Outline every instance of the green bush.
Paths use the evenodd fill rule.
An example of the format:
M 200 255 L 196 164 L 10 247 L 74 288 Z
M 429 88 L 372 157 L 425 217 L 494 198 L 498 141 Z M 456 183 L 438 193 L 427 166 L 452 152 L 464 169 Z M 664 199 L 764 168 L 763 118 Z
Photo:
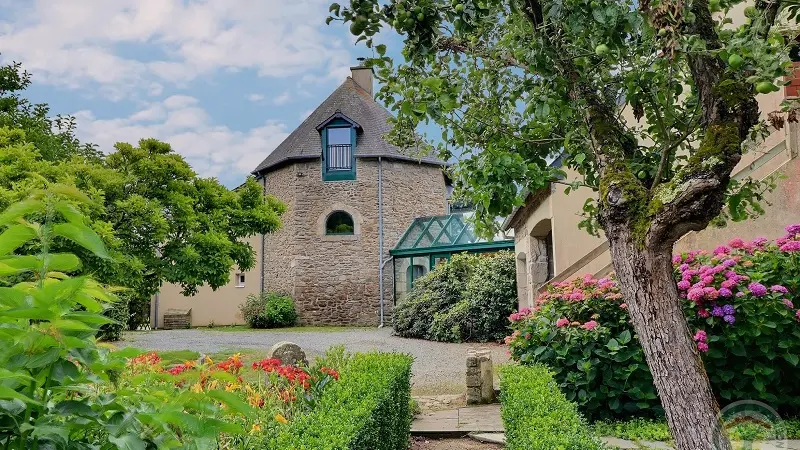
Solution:
M 532 366 L 506 365 L 501 368 L 501 413 L 505 430 L 506 448 L 510 450 L 548 450 L 552 449 L 575 450 L 603 449 L 603 445 L 594 437 L 578 412 L 575 404 L 567 400 L 553 379 L 552 372 L 546 367 L 539 365 Z
M 800 313 L 796 305 L 800 304 L 800 225 L 787 226 L 788 234 L 773 244 L 765 239 L 757 239 L 751 242 L 735 239 L 711 253 L 695 251 L 675 256 L 674 263 L 678 290 L 683 300 L 684 311 L 718 402 L 723 405 L 739 400 L 760 399 L 786 417 L 800 414 L 800 379 L 796 376 L 800 361 L 796 349 L 800 348 Z M 576 402 L 586 416 L 592 419 L 626 418 L 630 416 L 660 417 L 663 411 L 641 348 L 632 326 L 626 304 L 615 280 L 608 278 L 598 280 L 587 277 L 555 284 L 539 297 L 533 312 L 526 309 L 510 316 L 515 331 L 508 340 L 513 358 L 525 364 L 541 363 L 552 367 L 557 381 L 569 400 Z
M 128 300 L 125 296 L 120 296 L 103 314 L 116 322 L 102 325 L 97 336 L 98 339 L 104 341 L 119 341 L 122 337 L 122 333 L 127 327 L 129 317 Z
M 246 322 L 253 328 L 271 328 L 286 327 L 294 325 L 297 319 L 297 314 L 295 308 L 295 304 L 291 297 L 274 293 L 249 294 L 245 303 L 240 306 L 240 310 Z
M 275 437 L 266 437 L 262 448 L 340 450 L 407 450 L 410 433 L 411 415 L 410 406 L 410 382 L 412 358 L 403 354 L 373 352 L 364 354 L 356 354 L 346 362 L 339 381 L 328 387 L 317 406 L 310 413 L 298 416 Z
M 438 264 L 433 270 L 416 281 L 407 299 L 395 308 L 394 329 L 400 336 L 452 342 L 473 341 L 498 341 L 508 333 L 509 326 L 507 318 L 517 306 L 516 273 L 513 252 L 503 251 L 489 255 L 453 255 L 450 261 Z

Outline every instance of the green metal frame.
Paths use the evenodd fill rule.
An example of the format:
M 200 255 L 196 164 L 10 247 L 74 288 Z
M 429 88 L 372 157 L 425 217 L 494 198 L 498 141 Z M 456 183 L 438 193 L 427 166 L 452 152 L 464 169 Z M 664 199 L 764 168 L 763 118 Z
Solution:
M 395 257 L 417 256 L 445 253 L 476 252 L 496 251 L 514 248 L 514 240 L 501 240 L 499 241 L 483 242 L 446 246 L 429 247 L 405 249 L 394 249 L 390 250 L 390 254 Z
M 322 179 L 325 181 L 351 181 L 356 179 L 356 163 L 355 159 L 357 130 L 352 124 L 342 119 L 334 119 L 321 130 L 322 154 Z M 328 147 L 327 143 L 328 137 L 328 128 L 350 128 L 351 150 L 351 171 L 344 170 L 328 171 L 326 161 L 328 157 Z

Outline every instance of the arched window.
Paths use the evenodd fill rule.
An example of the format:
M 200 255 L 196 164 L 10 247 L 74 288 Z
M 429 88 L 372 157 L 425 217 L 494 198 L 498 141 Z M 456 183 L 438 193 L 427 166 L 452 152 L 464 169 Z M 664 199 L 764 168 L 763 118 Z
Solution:
M 331 213 L 326 220 L 325 229 L 325 235 L 354 235 L 354 222 L 351 215 L 343 211 L 336 211 Z

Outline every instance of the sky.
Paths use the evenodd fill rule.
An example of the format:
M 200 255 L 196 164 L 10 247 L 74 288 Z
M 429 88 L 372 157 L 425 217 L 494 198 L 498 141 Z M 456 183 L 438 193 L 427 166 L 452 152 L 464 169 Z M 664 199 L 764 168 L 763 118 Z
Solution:
M 167 142 L 190 163 L 200 175 L 216 177 L 228 187 L 234 187 L 349 75 L 349 67 L 357 63 L 356 57 L 369 55 L 370 50 L 354 44 L 354 39 L 342 23 L 325 24 L 330 0 L 0 0 L 0 62 L 19 61 L 32 76 L 33 84 L 25 94 L 31 101 L 48 103 L 53 114 L 68 114 L 77 117 L 79 139 L 96 144 L 103 152 L 111 152 L 116 141 L 135 143 L 142 138 L 153 137 Z

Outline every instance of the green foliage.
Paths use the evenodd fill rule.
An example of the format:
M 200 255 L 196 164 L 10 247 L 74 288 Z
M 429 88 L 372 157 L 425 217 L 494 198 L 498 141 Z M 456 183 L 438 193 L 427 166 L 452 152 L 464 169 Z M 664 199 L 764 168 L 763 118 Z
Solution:
M 638 418 L 626 421 L 600 421 L 592 424 L 591 428 L 596 436 L 607 436 L 630 440 L 661 441 L 670 441 L 672 437 L 667 424 L 665 420 L 649 420 Z M 743 441 L 766 440 L 778 438 L 795 440 L 800 438 L 800 420 L 794 419 L 786 419 L 777 423 L 765 422 L 756 423 L 751 421 L 731 425 L 727 430 L 731 439 L 735 441 Z
M 474 341 L 497 341 L 507 334 L 508 328 L 507 316 L 517 307 L 516 272 L 513 252 L 503 251 L 490 255 L 455 255 L 447 262 L 440 263 L 429 273 L 415 281 L 414 286 L 406 300 L 395 308 L 394 330 L 401 336 L 451 342 Z
M 104 341 L 118 341 L 122 339 L 123 333 L 126 330 L 129 317 L 128 300 L 125 294 L 121 294 L 117 299 L 103 314 L 114 322 L 108 323 L 101 326 L 97 339 Z
M 272 328 L 293 326 L 297 319 L 297 313 L 295 309 L 295 304 L 291 297 L 274 293 L 265 292 L 258 294 L 250 294 L 242 305 L 240 305 L 240 310 L 245 320 L 251 328 Z
M 66 449 L 103 448 L 112 449 L 179 448 L 200 449 L 214 443 L 222 430 L 233 432 L 237 429 L 210 417 L 225 414 L 219 405 L 193 393 L 156 392 L 141 385 L 138 390 L 113 389 L 128 358 L 139 352 L 131 349 L 113 352 L 97 344 L 95 336 L 103 325 L 112 324 L 112 320 L 100 314 L 115 303 L 115 297 L 89 276 L 71 277 L 56 268 L 58 259 L 70 261 L 69 266 L 74 269 L 74 255 L 64 253 L 60 259 L 51 250 L 61 234 L 97 258 L 106 258 L 106 251 L 96 234 L 82 229 L 83 215 L 69 208 L 76 201 L 82 206 L 92 206 L 88 198 L 69 186 L 55 184 L 46 190 L 36 190 L 25 200 L 5 208 L 0 215 L 0 313 L 0 440 L 4 449 Z M 14 248 L 36 250 L 32 252 L 9 253 Z M 20 227 L 30 229 L 34 233 L 24 233 Z
M 739 400 L 759 399 L 785 415 L 797 415 L 800 411 L 800 383 L 795 376 L 800 360 L 792 349 L 800 348 L 800 315 L 796 307 L 800 302 L 800 252 L 792 251 L 800 235 L 800 225 L 786 227 L 791 231 L 775 245 L 762 238 L 749 243 L 736 238 L 730 242 L 732 248 L 720 246 L 712 256 L 699 251 L 675 256 L 675 271 L 679 289 L 685 299 L 682 305 L 691 330 L 701 333 L 695 337 L 707 373 L 718 402 L 723 405 Z M 525 311 L 513 316 L 515 333 L 508 339 L 513 358 L 525 364 L 542 363 L 552 367 L 557 381 L 569 399 L 576 402 L 588 418 L 624 418 L 632 415 L 654 417 L 664 415 L 654 388 L 652 378 L 621 293 L 613 279 L 596 280 L 588 277 L 557 284 L 539 297 L 535 311 Z M 724 307 L 731 308 L 732 314 L 724 313 Z
M 500 378 L 501 382 L 501 398 L 502 408 L 501 413 L 505 429 L 506 447 L 511 450 L 552 449 L 579 450 L 600 449 L 604 448 L 600 442 L 590 431 L 578 412 L 576 406 L 565 398 L 554 381 L 551 371 L 546 367 L 539 365 L 529 367 L 514 365 L 506 365 L 501 368 Z
M 57 212 L 63 215 L 82 213 L 82 221 L 63 224 L 54 232 L 64 238 L 53 242 L 55 251 L 74 252 L 83 262 L 83 273 L 90 273 L 103 283 L 128 288 L 129 307 L 128 326 L 134 328 L 149 321 L 149 301 L 165 282 L 180 284 L 185 294 L 194 294 L 200 286 L 207 285 L 215 289 L 229 283 L 231 268 L 234 264 L 244 270 L 253 267 L 255 251 L 245 240 L 256 234 L 272 232 L 280 226 L 280 216 L 286 207 L 273 198 L 263 195 L 262 188 L 252 177 L 234 191 L 228 190 L 215 179 L 200 178 L 168 144 L 152 139 L 142 139 L 137 147 L 119 142 L 111 154 L 104 156 L 81 150 L 81 145 L 71 137 L 72 125 L 60 135 L 55 123 L 41 121 L 46 115 L 46 106 L 32 119 L 25 108 L 26 101 L 16 96 L 4 98 L 0 95 L 0 103 L 14 111 L 4 113 L 0 106 L 0 208 L 25 198 L 31 192 L 53 183 L 80 188 L 93 203 L 69 204 Z M 17 91 L 27 86 L 27 76 L 20 75 L 18 66 L 0 67 L 0 93 L 4 82 L 16 83 Z M 98 250 L 100 242 L 108 249 L 108 255 L 83 250 L 82 244 Z M 95 235 L 94 242 L 84 242 L 85 237 Z
M 409 407 L 410 401 L 410 382 L 412 358 L 406 355 L 396 354 L 369 353 L 353 355 L 342 371 L 340 381 L 328 387 L 316 408 L 308 414 L 298 416 L 275 437 L 266 439 L 262 448 L 338 450 L 372 449 L 377 450 L 406 450 L 410 434 L 411 414 Z
M 404 147 L 415 147 L 415 130 L 421 123 L 434 122 L 443 130 L 438 147 L 440 156 L 463 155 L 453 169 L 456 195 L 474 202 L 482 229 L 491 231 L 497 216 L 505 216 L 522 203 L 522 192 L 535 192 L 551 180 L 568 184 L 578 182 L 598 191 L 601 156 L 625 162 L 619 169 L 632 176 L 645 188 L 672 181 L 691 164 L 687 157 L 697 150 L 709 124 L 698 120 L 711 106 L 700 101 L 703 84 L 709 84 L 720 101 L 713 104 L 734 110 L 758 94 L 777 91 L 792 68 L 788 57 L 792 39 L 783 38 L 791 24 L 774 25 L 774 18 L 789 10 L 789 22 L 797 20 L 798 7 L 792 3 L 756 2 L 748 22 L 736 27 L 730 25 L 741 0 L 665 6 L 632 0 L 593 2 L 582 0 L 544 1 L 527 4 L 506 0 L 436 2 L 429 0 L 352 0 L 342 5 L 332 4 L 329 21 L 342 21 L 356 37 L 377 53 L 366 62 L 376 68 L 383 86 L 377 95 L 398 115 L 390 138 Z M 389 57 L 385 45 L 375 45 L 374 38 L 382 32 L 398 32 L 402 38 L 402 60 Z M 728 194 L 756 207 L 764 198 L 756 193 L 732 188 Z M 560 170 L 547 164 L 556 157 L 579 175 L 564 181 Z M 616 115 L 625 108 L 636 118 L 621 124 Z M 753 138 L 769 126 L 764 121 L 751 129 Z M 599 211 L 588 209 L 588 226 Z M 787 102 L 778 116 L 795 107 Z M 698 71 L 691 65 L 700 63 L 706 66 Z M 745 207 L 733 214 L 747 214 Z

